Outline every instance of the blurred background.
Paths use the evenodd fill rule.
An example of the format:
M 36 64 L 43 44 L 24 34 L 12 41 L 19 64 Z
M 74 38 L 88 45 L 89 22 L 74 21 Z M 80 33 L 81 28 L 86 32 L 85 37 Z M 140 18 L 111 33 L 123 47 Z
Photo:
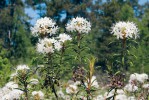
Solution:
M 110 33 L 110 27 L 115 23 L 119 21 L 132 21 L 136 23 L 139 29 L 140 37 L 137 41 L 136 39 L 137 43 L 133 43 L 133 45 L 130 50 L 131 54 L 135 56 L 129 57 L 131 66 L 127 70 L 131 73 L 135 72 L 142 73 L 142 72 L 149 73 L 149 0 L 0 0 L 0 82 L 0 86 L 6 82 L 9 78 L 10 72 L 19 64 L 27 64 L 31 66 L 36 66 L 42 62 L 40 55 L 36 52 L 35 47 L 38 39 L 32 36 L 30 29 L 36 22 L 36 20 L 40 18 L 45 16 L 50 17 L 56 21 L 59 27 L 61 27 L 60 32 L 65 32 L 65 24 L 72 18 L 78 16 L 83 17 L 90 21 L 92 25 L 92 30 L 89 35 L 86 36 L 86 40 L 88 41 L 88 45 L 91 49 L 90 52 L 86 52 L 86 54 L 90 53 L 91 54 L 98 58 L 95 66 L 101 66 L 96 68 L 96 73 L 106 73 L 104 72 L 107 68 L 108 61 L 113 61 L 113 54 L 118 52 L 116 48 L 117 44 L 110 44 L 111 41 L 115 41 L 117 39 L 112 35 Z M 66 67 L 71 67 L 70 65 Z

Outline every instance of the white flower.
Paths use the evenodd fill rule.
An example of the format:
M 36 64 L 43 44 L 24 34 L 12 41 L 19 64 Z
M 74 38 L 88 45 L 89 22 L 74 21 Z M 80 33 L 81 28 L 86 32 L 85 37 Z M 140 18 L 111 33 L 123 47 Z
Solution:
M 5 85 L 6 88 L 7 86 L 7 88 L 12 90 L 13 89 L 18 88 L 18 84 L 14 83 L 16 82 L 11 81 L 9 82 Z
M 7 88 L 9 87 L 4 86 L 1 90 L 1 95 L 5 95 L 9 93 L 12 89 Z
M 3 95 L 2 89 L 0 87 L 0 97 L 4 96 Z
M 127 100 L 127 96 L 122 94 L 119 94 L 118 96 L 117 94 L 115 100 Z
M 99 88 L 98 82 L 96 78 L 96 76 L 92 76 L 91 82 L 91 86 L 97 88 Z M 87 86 L 87 82 L 85 82 L 86 87 Z M 89 80 L 88 81 L 89 83 Z
M 27 70 L 31 69 L 26 65 L 18 65 L 16 71 Z
M 134 36 L 135 40 L 138 36 L 138 29 L 136 25 L 134 24 L 136 23 L 131 22 L 127 21 L 129 22 L 121 22 L 121 21 L 117 23 L 112 26 L 112 30 L 111 33 L 117 36 L 118 39 L 133 38 Z
M 81 17 L 75 17 L 77 18 L 73 18 L 70 22 L 66 24 L 66 27 L 67 31 L 74 32 L 84 33 L 88 33 L 91 29 L 91 26 L 90 22 L 89 22 L 85 19 Z
M 141 83 L 143 83 L 148 79 L 148 75 L 144 73 L 140 74 L 136 73 L 132 74 L 131 74 L 129 82 L 131 83 L 132 81 L 136 80 Z
M 142 87 L 146 89 L 149 89 L 149 84 L 144 84 Z
M 58 32 L 58 27 L 57 27 L 55 22 L 51 19 L 47 17 L 43 17 L 45 18 L 38 19 L 34 27 L 31 27 L 32 34 L 35 36 L 44 35 L 50 34 L 48 35 L 56 34 L 57 30 Z
M 37 47 L 36 48 L 38 52 L 43 53 L 47 53 L 45 54 L 50 53 L 54 53 L 54 43 L 57 41 L 55 39 L 51 39 L 46 38 L 39 40 L 39 43 L 37 43 Z
M 140 74 L 138 74 L 137 77 L 137 81 L 141 82 L 139 83 L 143 83 L 148 79 L 148 75 L 144 73 Z
M 117 89 L 117 94 L 122 94 L 120 95 L 125 94 L 124 90 L 120 89 Z
M 140 75 L 136 73 L 135 73 L 130 75 L 130 79 L 131 81 L 136 80 L 138 79 L 136 78 Z
M 80 82 L 80 81 L 73 82 L 72 80 L 69 80 L 68 83 L 69 84 L 66 88 L 66 93 L 70 94 L 74 94 L 78 92 L 78 85 L 82 84 Z
M 44 95 L 42 91 L 33 91 L 32 94 L 33 97 L 37 99 L 44 99 Z
M 62 47 L 61 42 L 58 41 L 54 43 L 54 46 L 57 51 L 60 51 Z
M 91 83 L 92 83 L 91 87 L 92 86 L 96 88 L 99 88 L 98 82 L 97 81 L 96 76 L 92 76 Z
M 144 73 L 142 75 L 141 73 L 142 78 L 146 80 L 148 79 L 148 75 Z
M 9 94 L 7 94 L 5 95 L 0 99 L 5 100 L 12 100 Z
M 125 90 L 129 92 L 134 92 L 138 90 L 138 87 L 134 85 L 130 84 L 128 84 L 124 87 L 124 91 Z
M 23 93 L 23 91 L 16 89 L 14 88 L 18 88 L 18 84 L 17 84 L 12 81 L 11 81 L 7 83 L 6 84 L 1 90 L 0 88 L 0 95 L 1 99 L 0 100 L 15 100 L 13 99 L 18 100 Z
M 65 41 L 72 40 L 72 38 L 68 35 L 64 33 L 62 34 L 60 34 L 58 38 L 60 42 L 64 43 Z
M 69 85 L 66 89 L 66 93 L 70 94 L 74 94 L 78 92 L 78 89 L 76 85 Z
M 129 79 L 129 83 L 132 84 L 134 84 L 135 80 L 136 82 L 140 76 L 140 74 L 136 73 L 132 74 L 131 74 Z
M 38 79 L 32 79 L 31 78 L 30 83 L 35 85 L 39 83 Z
M 82 84 L 81 83 L 80 81 L 79 81 L 77 81 L 73 84 L 77 86 Z
M 20 99 L 20 98 L 23 93 L 23 91 L 15 89 L 13 90 L 8 94 L 10 98 L 9 100 L 16 100 Z

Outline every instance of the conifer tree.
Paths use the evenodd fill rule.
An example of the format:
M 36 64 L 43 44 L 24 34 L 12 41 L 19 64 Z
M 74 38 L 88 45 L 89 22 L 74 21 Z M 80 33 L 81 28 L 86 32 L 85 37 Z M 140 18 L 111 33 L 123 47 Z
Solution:
M 0 19 L 1 17 L 0 24 L 1 28 L 0 29 L 0 35 L 1 35 L 0 39 L 2 40 L 1 42 L 3 49 L 7 50 L 7 52 L 6 57 L 12 60 L 14 59 L 18 59 L 18 61 L 21 57 L 21 59 L 25 59 L 29 54 L 27 54 L 28 50 L 26 49 L 30 48 L 31 45 L 30 40 L 29 26 L 28 17 L 24 12 L 25 5 L 22 0 L 4 0 L 1 2 L 0 13 Z

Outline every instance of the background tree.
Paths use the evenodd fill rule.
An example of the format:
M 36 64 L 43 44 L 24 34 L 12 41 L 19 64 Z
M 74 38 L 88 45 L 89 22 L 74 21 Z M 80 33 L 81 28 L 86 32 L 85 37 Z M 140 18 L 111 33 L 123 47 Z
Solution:
M 30 61 L 30 54 L 33 54 L 30 52 L 32 47 L 30 40 L 30 33 L 29 29 L 30 27 L 30 23 L 27 21 L 29 17 L 24 13 L 24 8 L 25 8 L 24 4 L 22 0 L 3 0 L 1 1 L 0 2 L 0 20 L 0 45 L 1 43 L 0 49 L 0 59 L 2 59 L 1 62 L 0 67 L 1 71 L 0 76 L 6 79 L 2 79 L 4 80 L 8 79 L 7 75 L 10 75 L 9 74 L 11 70 L 16 64 L 28 62 Z M 6 73 L 4 72 L 8 72 L 7 74 L 5 77 L 5 75 Z

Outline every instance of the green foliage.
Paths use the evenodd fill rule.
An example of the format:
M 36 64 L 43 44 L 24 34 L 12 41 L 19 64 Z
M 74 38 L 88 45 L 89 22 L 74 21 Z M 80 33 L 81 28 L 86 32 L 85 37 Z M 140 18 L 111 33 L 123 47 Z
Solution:
M 129 19 L 129 21 L 134 18 L 134 13 L 133 9 L 130 5 L 126 4 L 124 4 L 121 9 L 120 14 L 120 20 L 124 21 L 128 21 Z
M 148 53 L 147 53 L 149 49 L 149 30 L 148 26 L 149 24 L 149 20 L 147 16 L 149 14 L 149 10 L 147 8 L 146 11 L 144 14 L 141 22 L 138 22 L 138 24 L 140 31 L 140 37 L 138 41 L 139 42 L 139 46 L 137 48 L 133 47 L 135 48 L 132 48 L 132 52 L 135 56 L 136 54 L 136 59 L 134 59 L 134 66 L 131 70 L 134 72 L 137 71 L 141 73 L 142 72 L 144 72 L 149 73 L 149 58 L 148 60 L 149 56 Z
M 4 80 L 0 82 L 0 87 L 4 85 L 9 79 L 10 74 L 11 70 L 10 68 L 12 67 L 10 62 L 8 58 L 7 59 L 5 50 L 0 47 L 1 48 L 0 55 L 0 80 Z M 6 75 L 6 73 L 7 73 L 7 74 Z

